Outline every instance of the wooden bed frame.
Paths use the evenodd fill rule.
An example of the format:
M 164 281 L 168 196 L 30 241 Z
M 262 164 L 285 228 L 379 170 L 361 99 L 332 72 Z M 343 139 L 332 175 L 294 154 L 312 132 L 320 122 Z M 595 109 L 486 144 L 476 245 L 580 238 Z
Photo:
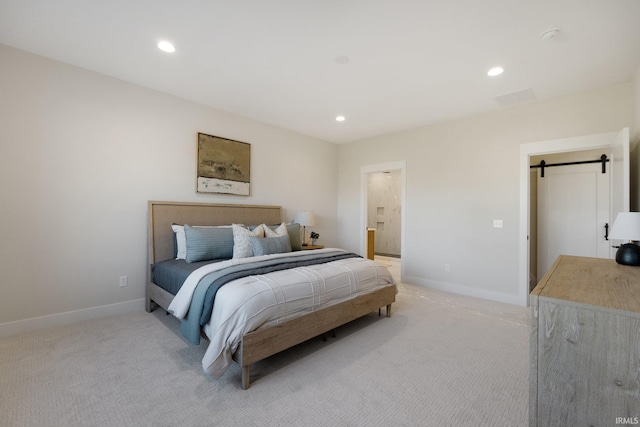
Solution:
M 149 222 L 148 227 L 148 241 L 149 262 L 147 275 L 146 310 L 150 313 L 156 305 L 166 310 L 173 298 L 171 294 L 151 281 L 151 265 L 159 261 L 171 259 L 174 253 L 172 224 L 207 225 L 228 225 L 233 223 L 252 224 L 278 224 L 282 222 L 282 210 L 281 206 L 218 204 L 148 201 Z M 238 360 L 242 368 L 242 389 L 248 389 L 250 384 L 250 365 L 286 349 L 329 331 L 376 310 L 386 306 L 386 316 L 391 317 L 391 305 L 395 300 L 397 286 L 391 285 L 377 290 L 268 328 L 260 329 L 244 335 L 238 353 L 234 358 Z

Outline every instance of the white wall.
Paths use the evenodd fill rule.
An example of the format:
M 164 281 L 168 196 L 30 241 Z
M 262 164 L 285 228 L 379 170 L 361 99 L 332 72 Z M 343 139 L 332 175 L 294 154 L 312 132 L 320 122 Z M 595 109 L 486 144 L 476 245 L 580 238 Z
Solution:
M 321 244 L 336 246 L 337 176 L 337 146 L 74 67 L 0 45 L 0 198 L 2 202 L 0 221 L 0 336 L 35 328 L 48 322 L 52 324 L 91 317 L 92 310 L 63 316 L 54 316 L 60 313 L 106 306 L 92 312 L 108 314 L 118 310 L 142 309 L 147 259 L 147 200 L 162 200 L 283 205 L 287 221 L 300 209 L 315 211 Z M 197 131 L 252 143 L 251 197 L 195 194 L 196 135 Z M 119 275 L 129 277 L 128 287 L 119 288 Z M 46 321 L 22 320 L 47 316 Z
M 361 228 L 359 215 L 361 166 L 380 163 L 406 160 L 406 233 L 403 281 L 508 302 L 519 303 L 519 255 L 518 251 L 519 209 L 519 144 L 619 130 L 630 125 L 632 120 L 632 87 L 630 83 L 542 102 L 502 109 L 490 113 L 374 138 L 340 146 L 338 216 L 340 220 L 338 233 L 340 246 L 358 251 Z M 493 219 L 503 219 L 505 228 L 493 229 Z M 451 271 L 445 272 L 445 264 L 451 265 Z

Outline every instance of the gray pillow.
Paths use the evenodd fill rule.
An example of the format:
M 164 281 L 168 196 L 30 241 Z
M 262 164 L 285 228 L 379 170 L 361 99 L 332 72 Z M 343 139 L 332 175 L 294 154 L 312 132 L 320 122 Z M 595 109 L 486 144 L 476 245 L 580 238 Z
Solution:
M 302 250 L 301 239 L 300 224 L 295 223 L 291 224 L 286 224 L 287 232 L 290 238 L 291 250 L 294 251 L 298 251 Z M 272 230 L 274 230 L 280 226 L 280 224 L 275 225 L 269 225 L 268 227 Z M 249 226 L 249 229 L 252 230 L 258 226 L 252 225 L 254 226 Z
M 298 251 L 302 250 L 301 242 L 300 225 L 296 223 L 294 224 L 286 224 L 287 231 L 290 238 L 290 240 L 292 251 Z M 273 227 L 277 229 L 277 226 Z
M 281 236 L 268 238 L 264 238 L 255 236 L 250 237 L 254 256 L 292 252 L 289 236 Z
M 225 227 L 195 228 L 185 224 L 186 254 L 185 261 L 189 263 L 200 261 L 216 259 L 232 259 L 234 242 L 232 228 L 227 226 Z

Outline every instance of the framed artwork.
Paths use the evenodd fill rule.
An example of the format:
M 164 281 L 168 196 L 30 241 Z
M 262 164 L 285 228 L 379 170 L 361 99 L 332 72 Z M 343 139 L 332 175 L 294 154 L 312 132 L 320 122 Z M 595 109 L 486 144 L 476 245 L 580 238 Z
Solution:
M 197 150 L 197 193 L 216 193 L 249 196 L 250 192 L 250 170 L 251 144 L 200 133 L 198 133 Z

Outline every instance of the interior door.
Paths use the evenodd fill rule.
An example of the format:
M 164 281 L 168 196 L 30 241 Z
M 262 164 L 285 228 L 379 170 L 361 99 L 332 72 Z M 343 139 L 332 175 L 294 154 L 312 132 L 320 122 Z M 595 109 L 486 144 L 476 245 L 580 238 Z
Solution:
M 538 276 L 540 277 L 548 271 L 559 255 L 570 255 L 605 258 L 611 258 L 611 244 L 605 237 L 606 232 L 605 225 L 610 226 L 611 196 L 610 167 L 603 174 L 601 163 L 550 167 L 544 169 L 544 178 L 538 171 Z

